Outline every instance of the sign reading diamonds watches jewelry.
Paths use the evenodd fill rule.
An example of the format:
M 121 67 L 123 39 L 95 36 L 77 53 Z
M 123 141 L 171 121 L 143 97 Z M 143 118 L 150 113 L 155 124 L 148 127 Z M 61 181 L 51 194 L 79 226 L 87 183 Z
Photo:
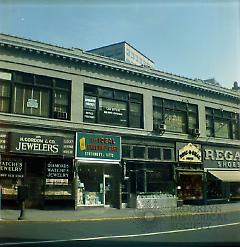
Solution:
M 52 136 L 38 135 L 28 134 L 14 133 L 10 133 L 9 138 L 9 150 L 10 152 L 19 153 L 26 153 L 39 154 L 58 155 L 62 155 L 63 151 L 63 139 L 62 137 Z
M 120 161 L 121 159 L 121 137 L 117 136 L 108 135 L 104 135 L 88 133 L 82 133 L 80 132 L 76 134 L 76 159 L 93 160 L 102 160 L 109 161 L 113 160 L 116 161 Z

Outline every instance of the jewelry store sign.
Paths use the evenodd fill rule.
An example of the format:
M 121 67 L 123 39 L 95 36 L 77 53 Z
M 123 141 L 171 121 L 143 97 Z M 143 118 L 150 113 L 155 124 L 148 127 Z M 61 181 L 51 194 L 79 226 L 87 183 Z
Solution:
M 68 184 L 68 180 L 70 176 L 71 172 L 71 164 L 59 162 L 48 162 L 46 165 L 46 184 Z
M 0 132 L 0 152 L 5 152 L 6 151 L 7 141 L 7 133 L 5 132 Z
M 121 159 L 121 137 L 117 136 L 108 135 L 104 135 L 88 133 L 84 133 L 78 132 L 76 135 L 76 149 L 75 151 L 76 159 L 91 160 L 95 160 L 116 161 L 120 161 Z
M 62 155 L 63 153 L 63 138 L 61 137 L 40 135 L 28 134 L 14 133 L 10 133 L 9 136 L 9 151 L 12 152 L 16 153 L 35 154 L 56 155 Z
M 8 157 L 5 156 L 1 158 L 0 163 L 0 178 L 22 178 L 24 175 L 24 165 L 22 159 L 10 157 Z

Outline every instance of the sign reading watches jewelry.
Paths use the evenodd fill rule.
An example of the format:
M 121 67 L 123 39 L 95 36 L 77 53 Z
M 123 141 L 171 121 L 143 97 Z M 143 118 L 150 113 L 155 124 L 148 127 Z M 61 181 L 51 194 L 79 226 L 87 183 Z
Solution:
M 9 148 L 9 152 L 22 153 L 42 154 L 55 155 L 62 155 L 63 151 L 63 138 L 61 137 L 57 137 L 41 135 L 26 134 L 14 133 L 10 133 Z

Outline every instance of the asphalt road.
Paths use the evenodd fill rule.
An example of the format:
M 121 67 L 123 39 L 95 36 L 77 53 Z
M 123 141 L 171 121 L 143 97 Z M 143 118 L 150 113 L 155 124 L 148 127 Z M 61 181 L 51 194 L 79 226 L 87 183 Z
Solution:
M 0 246 L 115 246 L 113 247 L 122 246 L 190 246 L 240 246 L 240 213 L 213 214 L 209 215 L 202 215 L 186 216 L 176 215 L 172 217 L 166 217 L 154 218 L 154 212 L 147 211 L 146 216 L 153 216 L 140 219 L 121 220 L 74 222 L 40 223 L 21 222 L 5 224 L 0 224 Z

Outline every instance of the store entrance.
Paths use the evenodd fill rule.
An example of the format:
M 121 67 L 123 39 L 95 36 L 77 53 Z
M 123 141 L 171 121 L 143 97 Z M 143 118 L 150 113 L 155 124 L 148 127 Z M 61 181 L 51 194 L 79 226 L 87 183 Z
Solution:
M 41 208 L 43 205 L 43 194 L 42 196 L 45 179 L 44 181 L 45 160 L 41 159 L 27 159 L 26 162 L 26 175 L 25 179 L 24 184 L 28 186 L 28 199 L 27 199 L 25 204 L 26 208 Z
M 202 200 L 203 200 L 203 177 L 202 173 L 201 173 L 182 172 L 178 174 L 178 198 L 183 200 L 184 203 L 196 203 Z
M 108 207 L 112 206 L 113 204 L 113 177 L 107 174 L 104 174 L 104 205 Z

